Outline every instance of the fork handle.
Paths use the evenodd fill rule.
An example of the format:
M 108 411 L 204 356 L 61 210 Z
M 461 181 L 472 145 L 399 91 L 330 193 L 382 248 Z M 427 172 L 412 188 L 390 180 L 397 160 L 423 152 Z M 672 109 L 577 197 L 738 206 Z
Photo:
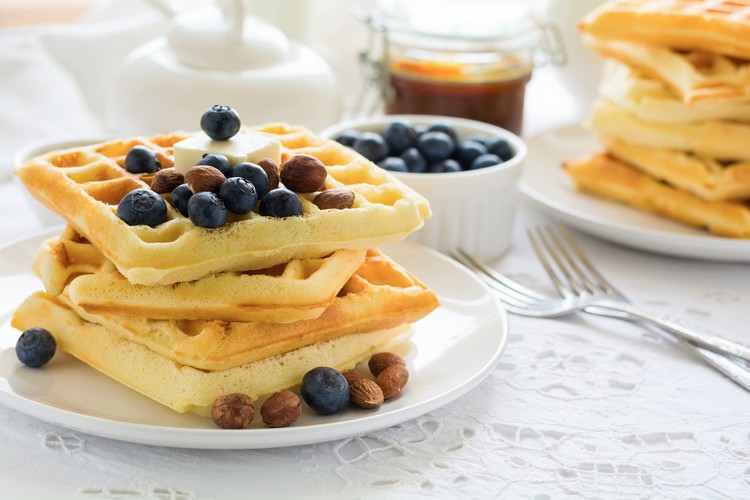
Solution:
M 641 320 L 647 321 L 652 323 L 684 340 L 715 352 L 727 354 L 746 361 L 750 362 L 750 348 L 744 345 L 719 337 L 702 333 L 688 328 L 680 324 L 662 317 L 643 311 L 629 304 L 602 300 L 591 304 L 607 309 L 626 313 Z
M 711 366 L 731 380 L 750 392 L 750 371 L 722 354 L 697 346 L 686 341 L 681 341 L 681 343 L 686 344 L 688 348 L 692 348 L 693 352 Z

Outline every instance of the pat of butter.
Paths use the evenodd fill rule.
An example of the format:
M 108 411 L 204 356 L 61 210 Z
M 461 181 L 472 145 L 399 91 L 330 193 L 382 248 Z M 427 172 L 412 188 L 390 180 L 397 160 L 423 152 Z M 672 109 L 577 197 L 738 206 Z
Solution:
M 224 141 L 215 141 L 208 137 L 205 133 L 201 132 L 174 145 L 174 166 L 177 171 L 184 174 L 206 155 L 215 153 L 225 155 L 232 166 L 245 162 L 251 162 L 256 163 L 264 158 L 270 158 L 279 164 L 281 155 L 281 145 L 273 136 L 264 133 L 251 131 L 243 131 L 228 140 Z

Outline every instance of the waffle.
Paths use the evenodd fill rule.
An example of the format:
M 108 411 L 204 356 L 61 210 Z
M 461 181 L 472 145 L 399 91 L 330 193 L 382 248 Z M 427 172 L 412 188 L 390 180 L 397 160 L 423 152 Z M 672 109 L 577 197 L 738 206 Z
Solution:
M 100 325 L 85 321 L 64 303 L 61 296 L 51 296 L 41 291 L 26 299 L 14 314 L 13 325 L 21 330 L 34 326 L 46 328 L 54 333 L 60 349 L 69 353 L 110 377 L 144 395 L 179 412 L 193 411 L 203 416 L 209 416 L 214 400 L 221 395 L 238 392 L 244 393 L 256 400 L 279 390 L 298 385 L 304 373 L 317 366 L 328 366 L 338 369 L 351 368 L 375 352 L 396 350 L 411 337 L 411 325 L 402 325 L 391 329 L 343 336 L 224 370 L 203 370 L 180 364 L 120 335 Z
M 327 257 L 315 259 L 296 259 L 269 269 L 244 273 L 236 272 L 217 273 L 191 282 L 183 282 L 170 285 L 135 285 L 128 282 L 96 248 L 78 235 L 72 227 L 67 227 L 60 237 L 48 241 L 41 247 L 34 264 L 34 270 L 41 279 L 48 293 L 55 295 L 62 293 L 65 286 L 72 301 L 78 306 L 91 313 L 131 315 L 154 319 L 192 319 L 238 321 L 290 322 L 318 317 L 333 301 L 339 291 L 364 260 L 366 250 L 338 250 Z
M 708 201 L 750 199 L 750 161 L 733 162 L 724 164 L 713 159 L 688 154 L 678 151 L 648 148 L 634 145 L 615 139 L 602 140 L 610 155 L 632 166 L 656 179 L 664 181 L 668 184 Z
M 90 313 L 74 303 L 64 294 L 58 299 L 86 321 L 99 324 L 122 337 L 146 346 L 151 350 L 180 364 L 206 370 L 225 370 L 319 342 L 326 341 L 349 334 L 392 328 L 404 323 L 410 323 L 422 318 L 438 306 L 437 297 L 413 276 L 377 250 L 369 250 L 361 267 L 348 280 L 330 306 L 317 318 L 289 323 L 251 322 L 232 322 L 200 320 L 159 320 L 112 314 Z
M 721 160 L 750 160 L 750 124 L 718 120 L 713 120 L 684 124 L 664 124 L 643 121 L 628 111 L 605 99 L 599 99 L 592 108 L 587 125 L 596 135 L 605 138 L 615 138 L 632 144 L 651 148 L 676 150 Z
M 695 50 L 727 55 L 742 59 L 750 59 L 750 3 L 746 0 L 615 0 L 606 3 L 592 12 L 578 24 L 582 32 L 607 40 L 615 40 L 648 44 L 684 50 Z
M 295 259 L 319 258 L 341 248 L 366 249 L 384 242 L 401 240 L 421 226 L 430 213 L 428 201 L 389 174 L 352 150 L 333 141 L 320 138 L 303 128 L 280 124 L 270 124 L 255 129 L 273 135 L 282 143 L 282 162 L 294 154 L 305 153 L 318 157 L 328 168 L 327 188 L 345 187 L 356 193 L 353 208 L 343 210 L 321 210 L 311 201 L 315 194 L 301 195 L 304 213 L 302 217 L 274 218 L 251 213 L 243 216 L 233 216 L 224 227 L 213 229 L 197 227 L 170 206 L 166 222 L 154 228 L 146 226 L 129 226 L 117 217 L 116 206 L 124 195 L 134 189 L 148 187 L 153 174 L 133 175 L 122 169 L 123 158 L 135 144 L 155 150 L 163 169 L 172 165 L 172 145 L 186 137 L 184 133 L 122 140 L 51 153 L 33 159 L 16 171 L 19 178 L 34 196 L 64 218 L 105 255 L 130 282 L 145 285 L 166 284 L 197 279 L 216 272 L 264 269 Z
M 599 89 L 600 95 L 606 98 L 643 121 L 656 123 L 677 124 L 693 123 L 708 120 L 724 120 L 750 123 L 750 102 L 720 101 L 704 101 L 687 104 L 677 97 L 661 82 L 632 67 L 613 59 L 606 59 L 604 67 L 603 78 Z
M 603 40 L 595 37 L 585 36 L 584 41 L 602 56 L 614 58 L 640 70 L 663 83 L 683 101 L 689 104 L 707 102 L 711 103 L 724 101 L 739 102 L 750 100 L 750 63 L 732 58 L 704 52 L 678 52 L 670 48 L 631 42 Z
M 716 235 L 740 238 L 750 238 L 750 207 L 747 203 L 719 201 L 710 202 L 664 184 L 603 152 L 564 162 L 563 166 L 580 189 L 610 199 L 625 203 L 643 210 L 663 215 L 669 218 L 706 229 Z

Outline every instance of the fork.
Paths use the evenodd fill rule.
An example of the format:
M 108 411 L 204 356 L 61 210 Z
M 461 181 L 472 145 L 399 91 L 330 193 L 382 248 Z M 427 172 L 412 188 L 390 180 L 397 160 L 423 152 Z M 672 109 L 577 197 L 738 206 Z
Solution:
M 739 360 L 750 360 L 747 347 L 724 339 L 696 332 L 678 324 L 639 310 L 633 307 L 625 296 L 614 287 L 599 273 L 580 248 L 565 227 L 560 225 L 559 231 L 572 251 L 567 250 L 557 235 L 548 228 L 546 233 L 537 228 L 538 237 L 529 232 L 533 248 L 561 297 L 552 297 L 540 294 L 506 277 L 459 249 L 453 257 L 466 265 L 495 290 L 509 312 L 521 315 L 537 317 L 556 317 L 580 311 L 625 320 L 645 320 L 660 326 L 684 347 L 692 349 L 696 355 L 746 389 L 750 390 L 750 367 Z M 545 255 L 543 248 L 547 249 L 560 270 L 561 278 Z M 720 354 L 720 352 L 737 358 L 737 362 Z

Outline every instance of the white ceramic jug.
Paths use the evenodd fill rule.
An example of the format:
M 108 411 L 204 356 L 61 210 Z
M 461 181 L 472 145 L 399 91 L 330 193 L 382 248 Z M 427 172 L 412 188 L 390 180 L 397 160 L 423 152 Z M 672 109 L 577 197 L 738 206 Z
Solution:
M 278 28 L 264 21 L 245 15 L 241 0 L 226 1 L 222 10 L 216 5 L 199 7 L 176 15 L 167 35 L 154 39 L 134 51 L 117 74 L 109 102 L 110 125 L 113 131 L 122 134 L 145 134 L 183 130 L 198 130 L 201 113 L 214 104 L 229 105 L 238 111 L 244 124 L 250 125 L 276 121 L 284 121 L 318 130 L 337 121 L 341 112 L 336 79 L 326 62 L 306 46 L 289 40 Z

